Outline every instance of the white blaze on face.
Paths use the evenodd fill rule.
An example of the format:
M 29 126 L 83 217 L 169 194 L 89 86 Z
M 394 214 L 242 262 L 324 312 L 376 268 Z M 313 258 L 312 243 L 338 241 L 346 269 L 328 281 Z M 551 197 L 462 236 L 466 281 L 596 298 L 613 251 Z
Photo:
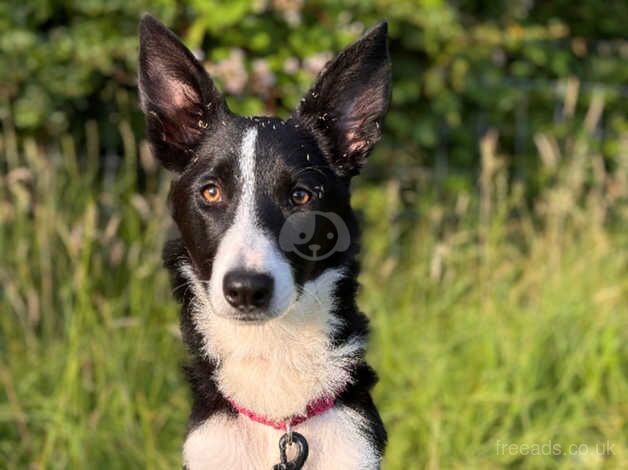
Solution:
M 235 309 L 226 301 L 223 291 L 223 280 L 225 275 L 232 270 L 244 270 L 271 275 L 275 283 L 268 313 L 269 318 L 282 315 L 296 297 L 296 289 L 290 265 L 279 250 L 275 241 L 260 227 L 256 213 L 255 200 L 256 183 L 255 152 L 257 136 L 257 128 L 251 127 L 244 132 L 240 150 L 239 162 L 241 193 L 233 223 L 224 235 L 219 245 L 214 261 L 209 291 L 213 311 L 217 316 L 228 317 L 236 313 Z

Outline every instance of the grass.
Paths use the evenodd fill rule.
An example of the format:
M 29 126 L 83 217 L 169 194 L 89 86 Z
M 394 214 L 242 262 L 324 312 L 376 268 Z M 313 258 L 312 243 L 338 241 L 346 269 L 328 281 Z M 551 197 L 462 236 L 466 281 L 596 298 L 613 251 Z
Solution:
M 481 142 L 482 164 L 478 193 L 437 202 L 437 184 L 427 185 L 409 193 L 419 218 L 407 219 L 397 182 L 358 188 L 354 201 L 364 214 L 366 230 L 360 305 L 372 317 L 373 333 L 369 357 L 382 378 L 374 393 L 390 434 L 384 469 L 437 468 L 628 468 L 628 212 L 628 161 L 619 159 L 613 172 L 606 171 L 590 145 L 585 128 L 579 135 L 558 144 L 549 136 L 538 136 L 537 143 L 545 168 L 546 183 L 532 205 L 523 203 L 523 189 L 506 178 L 506 158 L 497 154 L 497 136 L 490 134 Z M 137 145 L 126 125 L 119 127 L 127 149 L 120 168 L 99 166 L 97 133 L 87 124 L 87 155 L 78 159 L 71 138 L 60 138 L 58 148 L 42 150 L 35 141 L 17 138 L 6 122 L 0 144 L 0 307 L 0 468 L 83 468 L 178 468 L 189 400 L 179 367 L 185 356 L 177 330 L 177 312 L 159 256 L 170 225 L 166 200 L 168 176 L 157 170 L 144 144 Z M 148 174 L 139 193 L 135 166 L 139 159 Z

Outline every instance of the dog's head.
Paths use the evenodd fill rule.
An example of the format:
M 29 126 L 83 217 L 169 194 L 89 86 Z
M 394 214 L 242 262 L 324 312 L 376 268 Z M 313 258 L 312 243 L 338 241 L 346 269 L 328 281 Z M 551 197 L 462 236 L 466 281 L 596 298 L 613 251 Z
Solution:
M 240 117 L 232 114 L 203 67 L 173 33 L 147 14 L 140 22 L 140 52 L 139 85 L 142 109 L 146 113 L 148 134 L 154 154 L 166 168 L 176 173 L 172 188 L 173 215 L 190 258 L 194 274 L 207 291 L 213 312 L 219 316 L 245 321 L 261 321 L 283 315 L 299 296 L 302 286 L 331 268 L 340 268 L 351 260 L 357 251 L 357 226 L 350 205 L 349 179 L 358 173 L 381 134 L 382 120 L 388 107 L 390 92 L 390 63 L 387 47 L 387 28 L 385 22 L 376 26 L 327 65 L 290 119 Z

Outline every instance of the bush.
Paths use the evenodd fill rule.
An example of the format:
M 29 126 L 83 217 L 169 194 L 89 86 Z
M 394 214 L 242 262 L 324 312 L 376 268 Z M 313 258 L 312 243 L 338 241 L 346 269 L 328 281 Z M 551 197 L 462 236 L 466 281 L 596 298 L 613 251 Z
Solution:
M 395 158 L 395 168 L 420 165 L 435 167 L 437 175 L 467 173 L 477 165 L 477 138 L 490 128 L 499 125 L 503 147 L 520 155 L 533 155 L 533 134 L 549 125 L 564 133 L 568 131 L 557 103 L 567 92 L 565 77 L 579 77 L 583 100 L 565 111 L 578 113 L 588 107 L 592 98 L 603 92 L 606 121 L 601 124 L 599 150 L 611 165 L 617 153 L 617 136 L 628 129 L 626 117 L 628 68 L 628 43 L 624 39 L 628 13 L 622 0 L 573 2 L 481 1 L 442 2 L 371 0 L 367 1 L 237 0 L 225 1 L 191 0 L 183 6 L 174 0 L 142 0 L 138 2 L 90 0 L 80 2 L 35 0 L 4 2 L 0 7 L 0 114 L 5 122 L 10 118 L 21 133 L 35 134 L 48 139 L 67 132 L 82 137 L 84 121 L 96 120 L 102 132 L 102 153 L 120 153 L 120 144 L 117 129 L 122 121 L 129 121 L 137 134 L 144 131 L 136 97 L 137 20 L 143 10 L 150 10 L 181 35 L 199 55 L 230 97 L 229 102 L 238 113 L 288 113 L 330 55 L 358 37 L 366 28 L 382 18 L 389 19 L 394 70 L 394 97 L 379 161 Z M 517 175 L 538 177 L 533 159 L 522 158 L 513 166 Z M 391 165 L 381 165 L 376 171 L 386 170 Z

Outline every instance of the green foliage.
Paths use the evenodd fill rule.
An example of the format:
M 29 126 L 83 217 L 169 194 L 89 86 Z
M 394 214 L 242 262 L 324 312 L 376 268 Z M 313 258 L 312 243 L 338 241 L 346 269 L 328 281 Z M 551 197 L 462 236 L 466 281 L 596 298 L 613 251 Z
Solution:
M 562 124 L 555 119 L 557 98 L 564 96 L 564 78 L 575 76 L 582 82 L 583 108 L 595 92 L 604 91 L 607 120 L 613 125 L 602 124 L 604 144 L 600 150 L 611 163 L 616 157 L 614 147 L 619 135 L 628 129 L 625 112 L 628 101 L 628 46 L 624 32 L 628 12 L 622 0 L 573 2 L 514 2 L 374 0 L 365 1 L 239 0 L 222 1 L 194 0 L 182 4 L 174 0 L 108 1 L 11 0 L 0 4 L 0 117 L 13 119 L 18 130 L 49 138 L 68 132 L 79 137 L 85 120 L 97 120 L 103 133 L 102 147 L 109 152 L 120 147 L 115 130 L 122 120 L 130 122 L 138 133 L 142 128 L 135 91 L 138 16 L 149 9 L 182 36 L 188 45 L 204 57 L 207 66 L 228 93 L 231 106 L 240 113 L 289 113 L 326 59 L 381 18 L 389 19 L 394 70 L 394 100 L 379 158 L 378 174 L 389 167 L 390 149 L 404 149 L 395 166 L 435 165 L 453 174 L 473 168 L 479 155 L 474 143 L 488 128 L 500 126 L 503 146 L 521 157 L 514 167 L 518 175 L 536 177 L 532 140 L 537 131 Z

